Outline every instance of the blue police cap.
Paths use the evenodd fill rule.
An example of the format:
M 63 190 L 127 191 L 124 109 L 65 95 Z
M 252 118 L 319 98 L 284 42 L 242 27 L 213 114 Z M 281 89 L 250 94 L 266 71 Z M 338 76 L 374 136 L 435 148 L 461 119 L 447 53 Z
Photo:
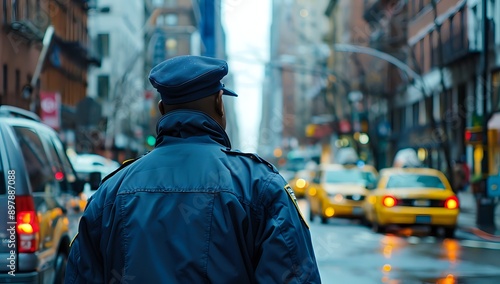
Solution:
M 149 77 L 150 83 L 157 89 L 164 104 L 179 104 L 194 101 L 212 95 L 223 89 L 223 94 L 233 96 L 237 96 L 237 94 L 227 88 L 219 81 L 228 74 L 228 66 L 226 61 L 219 59 L 204 56 L 184 55 L 166 60 L 155 66 L 150 72 Z

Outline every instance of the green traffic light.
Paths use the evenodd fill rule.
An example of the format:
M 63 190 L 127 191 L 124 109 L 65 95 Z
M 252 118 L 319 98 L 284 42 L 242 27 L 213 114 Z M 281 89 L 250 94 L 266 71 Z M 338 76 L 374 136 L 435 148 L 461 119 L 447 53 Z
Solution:
M 147 138 L 147 144 L 150 146 L 154 146 L 156 141 L 156 138 L 154 136 L 150 135 Z

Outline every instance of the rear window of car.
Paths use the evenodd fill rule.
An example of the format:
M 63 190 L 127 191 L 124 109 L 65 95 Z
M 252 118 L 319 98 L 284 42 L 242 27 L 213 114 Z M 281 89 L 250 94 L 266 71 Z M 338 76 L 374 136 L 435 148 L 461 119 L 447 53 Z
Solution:
M 389 177 L 386 188 L 432 188 L 445 189 L 445 186 L 441 180 L 438 176 L 429 175 L 407 174 L 400 174 L 394 175 Z
M 36 132 L 32 128 L 18 127 L 14 127 L 15 132 L 16 132 L 24 159 L 33 192 L 42 192 L 46 190 L 45 185 L 55 181 L 54 173 L 43 146 L 43 144 Z
M 325 171 L 324 174 L 324 182 L 326 183 L 335 184 L 344 183 L 365 184 L 365 181 L 366 182 L 361 172 L 361 171 L 354 169 L 350 170 L 341 170 Z

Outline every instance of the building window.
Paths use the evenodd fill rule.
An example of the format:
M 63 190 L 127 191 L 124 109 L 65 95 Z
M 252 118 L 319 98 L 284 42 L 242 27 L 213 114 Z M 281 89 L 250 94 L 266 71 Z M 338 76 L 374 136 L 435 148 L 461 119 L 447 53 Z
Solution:
M 109 94 L 110 87 L 110 83 L 109 76 L 107 75 L 100 75 L 98 76 L 97 85 L 97 89 L 98 97 L 105 100 L 108 98 Z
M 400 128 L 400 132 L 404 132 L 404 131 L 407 126 L 407 108 L 405 107 L 401 107 L 401 112 L 400 110 L 401 116 L 401 121 Z
M 165 0 L 165 3 L 167 7 L 173 7 L 177 6 L 177 0 Z
M 410 4 L 411 4 L 410 9 L 411 13 L 410 11 L 410 18 L 413 18 L 416 14 L 416 1 L 418 0 L 410 0 Z
M 26 19 L 30 19 L 31 18 L 30 15 L 31 17 L 30 12 L 31 12 L 30 9 L 30 5 L 31 5 L 30 1 L 26 1 L 25 4 L 25 15 Z
M 3 67 L 3 94 L 6 95 L 7 95 L 8 87 L 8 68 L 6 64 L 4 64 Z
M 460 37 L 461 45 L 460 45 L 462 49 L 466 47 L 467 45 L 466 40 L 467 42 L 465 31 L 466 33 L 466 23 L 465 16 L 466 12 L 465 9 L 461 9 L 463 10 L 460 10 Z
M 449 48 L 451 48 L 450 52 L 455 53 L 453 52 L 457 52 L 456 51 L 454 43 L 454 38 L 455 38 L 453 26 L 454 25 L 454 21 L 455 17 L 453 16 L 452 16 L 448 19 L 449 27 Z
M 153 0 L 152 3 L 154 7 L 162 7 L 164 4 L 164 0 Z
M 178 18 L 177 14 L 173 14 L 171 13 L 169 14 L 161 15 L 157 17 L 156 22 L 156 26 L 177 26 L 178 24 Z
M 500 27 L 497 26 L 500 24 L 500 3 L 496 3 L 496 2 L 492 0 L 492 4 L 494 7 L 492 10 L 494 11 L 495 19 L 494 18 L 495 26 L 496 35 L 495 37 L 497 46 L 498 45 L 500 45 Z
M 470 47 L 478 50 L 482 48 L 481 43 L 482 38 L 481 25 L 481 16 L 479 15 L 477 6 L 473 6 L 472 9 L 473 18 L 470 22 L 472 27 L 474 31 L 473 46 Z
M 491 77 L 492 87 L 491 86 L 492 94 L 492 100 L 495 104 L 493 107 L 492 111 L 495 111 L 493 112 L 500 110 L 500 70 L 497 71 L 492 73 Z
M 420 53 L 420 62 L 419 62 L 421 70 L 424 72 L 425 72 L 425 54 L 424 45 L 424 41 L 423 39 L 419 41 Z
M 7 0 L 3 0 L 3 23 L 5 24 L 7 20 Z
M 172 38 L 168 38 L 165 43 L 165 45 L 167 52 L 167 56 L 169 57 L 176 56 L 178 53 L 178 43 L 176 39 Z
M 109 34 L 98 34 L 97 39 L 97 48 L 100 56 L 104 58 L 109 56 Z
M 421 102 L 420 111 L 419 123 L 420 125 L 424 125 L 428 124 L 430 120 L 430 116 L 432 115 L 432 108 L 433 98 L 431 97 L 427 97 Z
M 20 94 L 21 89 L 20 84 L 20 71 L 21 70 L 17 69 L 15 71 L 15 91 L 16 96 Z
M 441 92 L 439 96 L 439 121 L 442 121 L 445 115 L 446 109 L 446 92 L 444 91 L 445 92 Z
M 417 102 L 412 105 L 412 113 L 413 119 L 412 123 L 413 125 L 411 126 L 418 126 L 419 124 L 419 102 Z
M 17 21 L 18 19 L 18 4 L 17 0 L 12 0 L 11 5 L 12 5 L 11 10 L 11 14 L 12 16 L 11 21 Z
M 169 26 L 177 26 L 178 24 L 178 16 L 175 14 L 169 14 L 165 15 L 165 24 Z
M 429 40 L 430 64 L 430 68 L 431 70 L 434 66 L 435 67 L 435 58 L 434 42 L 435 32 L 433 29 L 429 34 Z

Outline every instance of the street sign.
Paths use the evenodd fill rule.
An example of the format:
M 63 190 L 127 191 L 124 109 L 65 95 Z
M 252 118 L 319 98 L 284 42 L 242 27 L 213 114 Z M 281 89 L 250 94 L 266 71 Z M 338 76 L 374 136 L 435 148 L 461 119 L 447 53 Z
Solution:
M 41 91 L 40 93 L 41 119 L 44 123 L 56 130 L 59 130 L 61 125 L 61 111 L 60 113 L 61 105 L 61 101 L 60 94 L 56 92 L 47 92 Z

